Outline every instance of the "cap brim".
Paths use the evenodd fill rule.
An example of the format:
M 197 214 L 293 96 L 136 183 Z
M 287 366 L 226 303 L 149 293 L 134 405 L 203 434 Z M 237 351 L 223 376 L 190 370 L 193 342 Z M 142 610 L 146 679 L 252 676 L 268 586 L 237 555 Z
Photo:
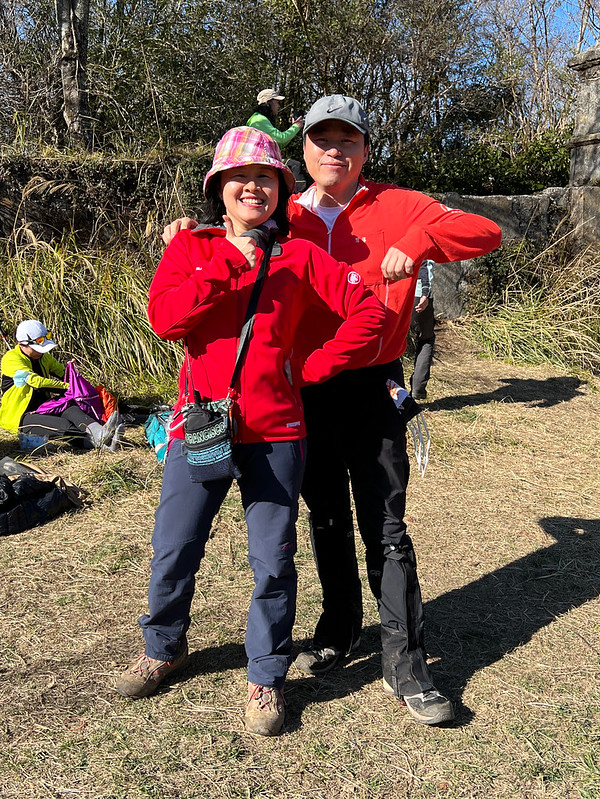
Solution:
M 305 123 L 303 130 L 303 139 L 311 129 L 322 122 L 337 121 L 343 122 L 351 126 L 364 135 L 366 135 L 368 131 L 347 119 L 332 114 L 310 123 L 307 127 Z
M 56 343 L 52 340 L 47 340 L 44 344 L 40 345 L 36 344 L 32 344 L 28 345 L 35 351 L 39 353 L 43 353 L 47 352 L 56 347 Z

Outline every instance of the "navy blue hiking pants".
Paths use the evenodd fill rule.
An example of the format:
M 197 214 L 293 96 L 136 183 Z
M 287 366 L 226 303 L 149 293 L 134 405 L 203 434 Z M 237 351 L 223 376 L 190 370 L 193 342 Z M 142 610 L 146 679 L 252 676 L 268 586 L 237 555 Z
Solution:
M 259 685 L 281 688 L 291 662 L 292 634 L 296 606 L 297 578 L 294 562 L 299 493 L 304 467 L 304 441 L 289 441 L 234 445 L 234 456 L 242 474 L 238 481 L 248 530 L 248 560 L 253 572 L 255 585 L 250 605 L 245 642 L 248 659 L 248 680 Z M 149 613 L 139 619 L 146 643 L 145 653 L 150 657 L 169 661 L 177 656 L 190 623 L 190 611 L 195 585 L 195 577 L 204 553 L 212 522 L 231 486 L 232 479 L 191 483 L 181 441 L 175 440 L 170 448 L 166 461 L 159 507 L 156 512 L 152 543 L 154 551 L 148 597 Z

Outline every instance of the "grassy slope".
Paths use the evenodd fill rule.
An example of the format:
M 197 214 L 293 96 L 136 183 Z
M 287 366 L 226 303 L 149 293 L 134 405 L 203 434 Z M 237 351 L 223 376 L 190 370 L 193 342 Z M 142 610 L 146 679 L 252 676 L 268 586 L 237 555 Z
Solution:
M 408 504 L 409 526 L 417 550 L 428 621 L 428 644 L 438 684 L 456 700 L 459 711 L 455 726 L 434 730 L 412 723 L 401 705 L 381 694 L 376 610 L 369 596 L 362 649 L 351 663 L 322 680 L 306 679 L 292 669 L 287 686 L 288 718 L 285 735 L 275 740 L 258 739 L 243 733 L 242 714 L 245 680 L 243 635 L 252 579 L 246 562 L 242 514 L 234 492 L 222 511 L 201 570 L 190 633 L 192 657 L 187 669 L 154 697 L 134 703 L 122 699 L 111 690 L 111 679 L 141 644 L 135 620 L 144 611 L 153 510 L 159 497 L 160 473 L 151 453 L 139 448 L 120 454 L 55 455 L 49 460 L 90 492 L 88 509 L 11 538 L 1 539 L 0 795 L 5 799 L 62 797 L 183 799 L 187 797 L 287 799 L 434 797 L 596 797 L 600 792 L 600 487 L 598 394 L 577 380 L 554 370 L 480 360 L 446 329 L 430 385 L 433 402 L 427 414 L 434 445 L 426 477 L 412 476 Z M 300 602 L 295 635 L 298 646 L 309 637 L 318 612 L 319 593 L 302 513 L 299 540 Z M 13 452 L 7 438 L 0 442 L 0 455 Z

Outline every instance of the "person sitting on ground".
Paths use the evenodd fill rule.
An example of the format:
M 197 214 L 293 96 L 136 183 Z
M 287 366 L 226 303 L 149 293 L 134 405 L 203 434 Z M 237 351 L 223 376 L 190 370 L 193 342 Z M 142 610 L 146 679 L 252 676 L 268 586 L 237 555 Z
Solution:
M 69 388 L 69 384 L 64 382 L 65 366 L 52 356 L 51 351 L 56 345 L 43 323 L 38 320 L 27 319 L 21 322 L 16 329 L 16 346 L 5 354 L 0 363 L 1 383 L 0 426 L 11 433 L 65 440 L 77 446 L 89 448 L 103 448 L 113 443 L 119 423 L 119 414 L 115 411 L 104 424 L 87 414 L 76 404 L 71 404 L 60 413 L 50 414 L 37 412 L 39 407 L 54 395 L 62 394 Z
M 285 99 L 283 95 L 279 94 L 273 89 L 266 89 L 259 92 L 257 96 L 257 105 L 247 122 L 247 126 L 257 128 L 268 135 L 282 148 L 290 142 L 302 129 L 305 119 L 301 116 L 296 117 L 288 129 L 281 132 L 276 126 L 276 119 L 281 107 L 281 101 Z

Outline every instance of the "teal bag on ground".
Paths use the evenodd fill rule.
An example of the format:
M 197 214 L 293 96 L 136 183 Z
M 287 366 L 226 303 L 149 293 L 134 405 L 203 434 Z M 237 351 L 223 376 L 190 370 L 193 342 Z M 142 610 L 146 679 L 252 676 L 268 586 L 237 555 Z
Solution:
M 168 445 L 168 432 L 173 414 L 173 410 L 162 410 L 150 414 L 144 425 L 145 435 L 149 444 L 153 449 L 159 462 L 163 463 L 166 457 Z

